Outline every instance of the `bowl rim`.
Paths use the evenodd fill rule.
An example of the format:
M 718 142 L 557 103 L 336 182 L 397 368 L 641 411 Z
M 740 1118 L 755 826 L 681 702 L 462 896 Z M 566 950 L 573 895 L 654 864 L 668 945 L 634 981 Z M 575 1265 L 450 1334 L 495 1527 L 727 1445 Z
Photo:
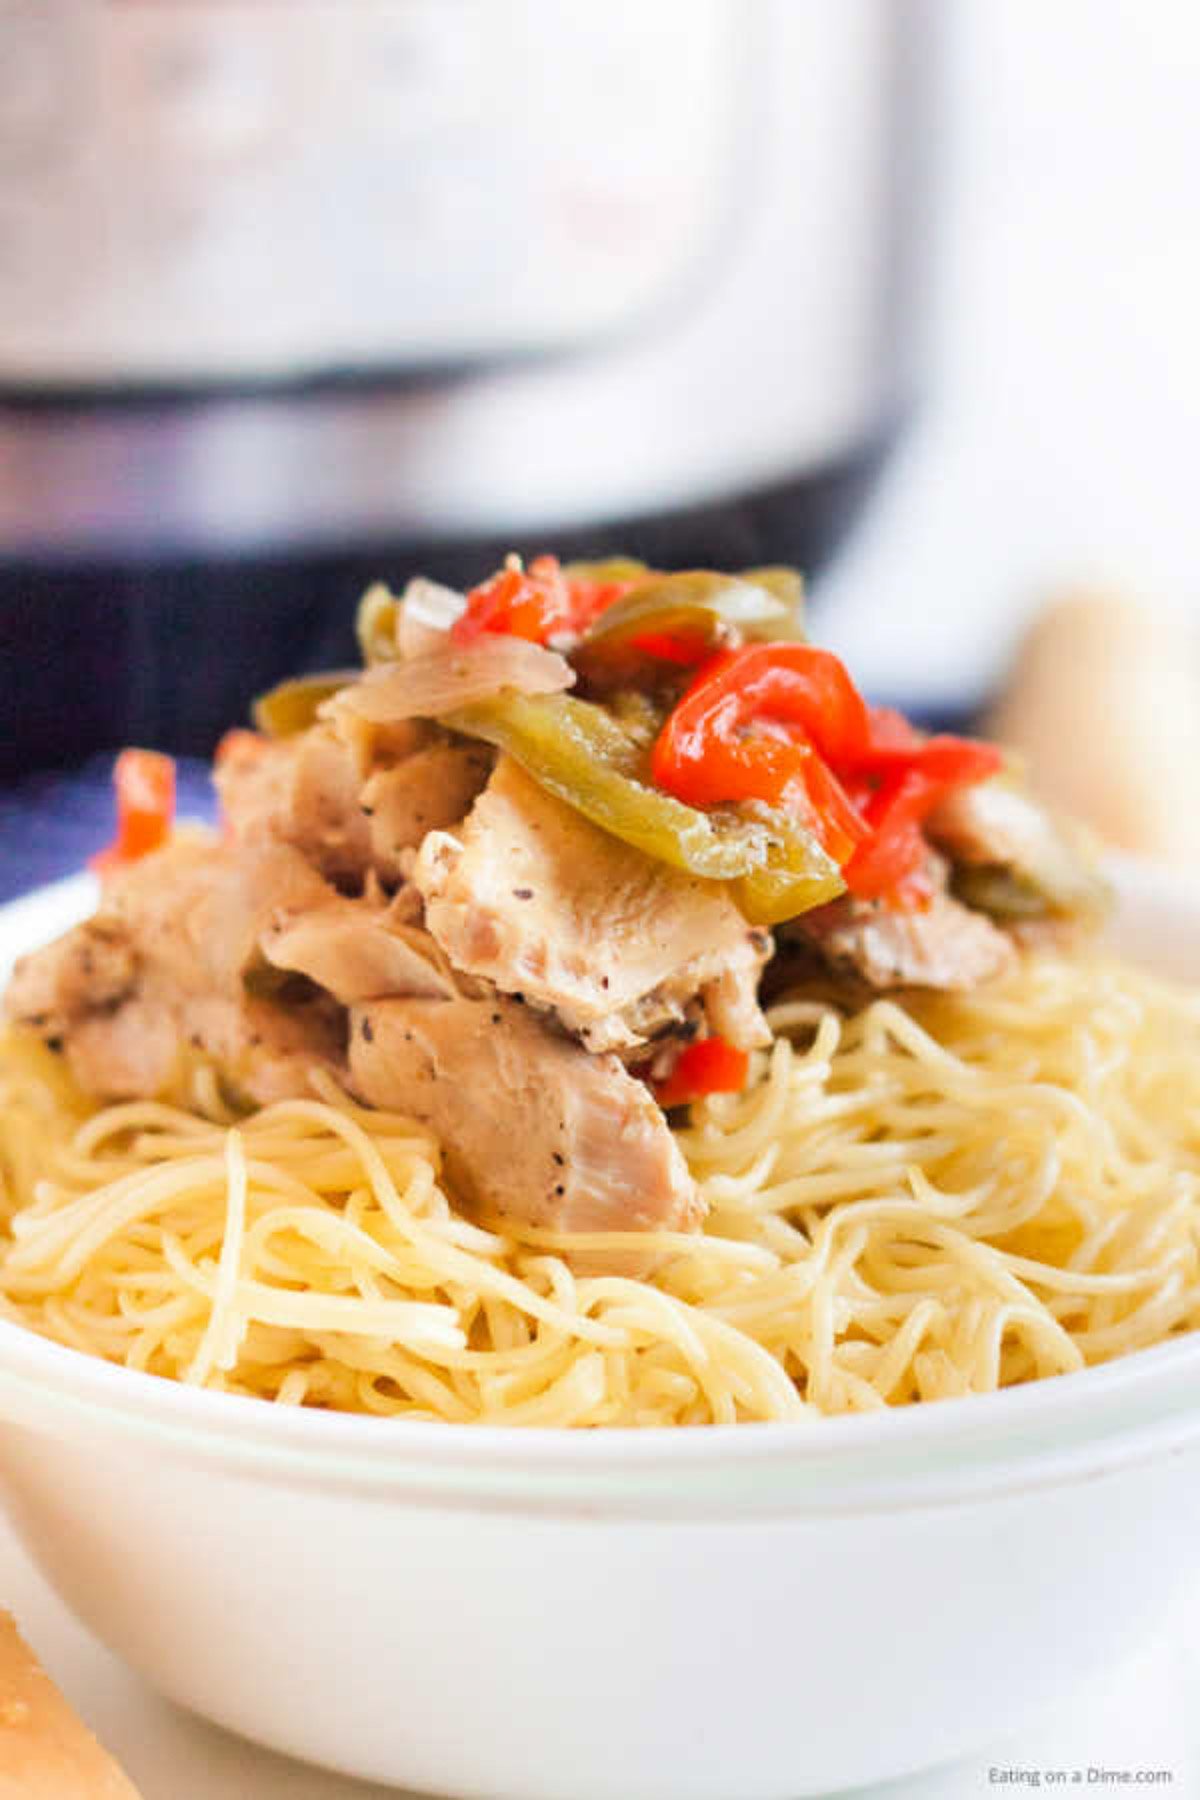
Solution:
M 288 1485 L 484 1507 L 702 1515 L 717 1512 L 895 1510 L 899 1505 L 947 1505 L 1034 1486 L 1090 1479 L 1200 1441 L 1200 1331 L 1085 1369 L 1000 1391 L 863 1414 L 714 1426 L 582 1429 L 447 1423 L 271 1405 L 253 1397 L 199 1389 L 106 1362 L 0 1318 L 0 1430 L 10 1427 L 112 1447 L 113 1435 L 151 1455 Z
M 325 1487 L 455 1498 L 474 1504 L 668 1505 L 673 1514 L 717 1504 L 725 1507 L 854 1505 L 872 1510 L 901 1503 L 948 1503 L 1019 1482 L 1080 1479 L 1200 1437 L 1200 1329 L 1089 1368 L 992 1393 L 861 1414 L 717 1426 L 584 1429 L 414 1420 L 274 1405 L 252 1397 L 200 1389 L 105 1361 L 48 1339 L 0 1314 L 0 1426 L 105 1439 L 114 1427 L 126 1439 L 235 1472 Z M 1125 857 L 1112 859 L 1112 874 L 1125 901 L 1200 926 L 1200 884 Z M 75 876 L 45 892 L 63 915 L 88 909 L 92 885 Z M 0 923 L 19 916 L 22 933 L 47 919 L 34 894 L 0 909 Z

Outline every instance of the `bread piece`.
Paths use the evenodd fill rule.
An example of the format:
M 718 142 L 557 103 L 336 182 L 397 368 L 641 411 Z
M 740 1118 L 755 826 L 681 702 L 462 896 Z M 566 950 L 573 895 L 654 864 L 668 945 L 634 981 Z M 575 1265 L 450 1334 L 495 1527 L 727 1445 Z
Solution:
M 0 1800 L 141 1800 L 136 1789 L 71 1709 L 22 1640 L 11 1617 L 0 1612 Z
M 1090 825 L 1107 844 L 1185 867 L 1200 868 L 1200 810 L 1194 798 L 1200 759 L 1200 656 L 1189 625 L 1162 610 L 1101 593 L 1074 593 L 1053 600 L 1037 618 L 1019 650 L 1008 681 L 984 727 L 988 735 L 1023 755 L 1031 788 L 1051 806 Z

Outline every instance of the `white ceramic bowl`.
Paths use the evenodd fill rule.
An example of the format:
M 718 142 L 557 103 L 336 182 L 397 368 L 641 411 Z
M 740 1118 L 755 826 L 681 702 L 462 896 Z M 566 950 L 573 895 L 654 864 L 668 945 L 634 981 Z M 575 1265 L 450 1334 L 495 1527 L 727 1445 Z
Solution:
M 32 1554 L 78 1616 L 173 1699 L 253 1739 L 329 1767 L 434 1793 L 502 1800 L 795 1800 L 950 1758 L 1016 1726 L 1137 1644 L 1200 1562 L 1200 1336 L 1023 1390 L 879 1416 L 678 1433 L 502 1431 L 304 1413 L 186 1389 L 111 1367 L 0 1323 L 0 1461 L 7 1500 Z M 1123 870 L 1125 942 L 1183 974 L 1200 975 L 1200 899 L 1145 871 Z M 20 934 L 44 935 L 56 922 L 46 904 L 17 915 Z

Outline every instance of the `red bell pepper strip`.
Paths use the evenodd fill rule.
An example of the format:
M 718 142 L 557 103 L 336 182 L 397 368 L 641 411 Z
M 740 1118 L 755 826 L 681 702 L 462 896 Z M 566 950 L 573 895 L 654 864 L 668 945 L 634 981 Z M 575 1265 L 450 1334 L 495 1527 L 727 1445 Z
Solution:
M 680 668 L 693 669 L 707 657 L 711 646 L 700 634 L 681 631 L 642 632 L 630 640 L 631 646 L 645 655 Z
M 879 785 L 861 806 L 871 834 L 854 852 L 843 870 L 849 890 L 861 898 L 881 898 L 901 907 L 924 904 L 933 892 L 924 871 L 927 849 L 921 826 L 938 802 L 957 787 L 988 778 L 1002 768 L 1003 756 L 994 746 L 941 735 L 922 740 L 912 732 L 914 742 L 906 748 L 895 742 L 881 746 L 877 761 L 884 769 Z
M 802 643 L 750 644 L 713 657 L 697 675 L 663 727 L 652 753 L 652 774 L 657 785 L 696 807 L 754 799 L 806 810 L 823 846 L 840 864 L 847 861 L 868 830 L 832 770 L 840 760 L 853 762 L 864 754 L 869 734 L 868 710 L 841 662 L 832 654 Z
M 870 721 L 867 707 L 838 657 L 805 643 L 749 644 L 714 655 L 699 672 L 672 713 L 655 749 L 656 774 L 704 789 L 736 765 L 748 770 L 763 750 L 766 733 L 754 727 L 798 726 L 809 743 L 832 765 L 862 756 L 869 741 Z
M 175 765 L 172 758 L 154 751 L 131 748 L 123 751 L 116 760 L 113 776 L 117 811 L 117 830 L 114 842 L 91 858 L 89 866 L 99 874 L 143 857 L 164 844 L 170 835 L 175 812 Z
M 932 893 L 923 871 L 927 850 L 920 825 L 939 800 L 956 786 L 985 779 L 1002 767 L 1001 753 L 992 746 L 946 736 L 925 737 L 891 708 L 868 709 L 839 659 L 803 643 L 752 644 L 713 657 L 698 673 L 662 729 L 652 755 L 652 774 L 658 786 L 696 807 L 756 800 L 805 813 L 824 848 L 840 864 L 850 892 L 902 906 L 922 905 Z
M 468 593 L 466 609 L 451 628 L 451 638 L 458 644 L 468 644 L 487 632 L 514 635 L 544 644 L 557 634 L 581 632 L 613 602 L 623 596 L 635 583 L 623 580 L 599 580 L 583 576 L 566 577 L 556 557 L 545 555 L 533 559 L 526 570 L 516 566 L 504 568 Z
M 713 1035 L 696 1041 L 682 1051 L 671 1074 L 652 1087 L 660 1106 L 667 1108 L 685 1104 L 711 1093 L 738 1091 L 745 1085 L 749 1064 L 748 1053 L 733 1046 L 720 1036 Z
M 570 597 L 571 630 L 581 633 L 612 605 L 638 584 L 632 579 L 614 579 L 602 580 L 580 576 L 564 577 Z

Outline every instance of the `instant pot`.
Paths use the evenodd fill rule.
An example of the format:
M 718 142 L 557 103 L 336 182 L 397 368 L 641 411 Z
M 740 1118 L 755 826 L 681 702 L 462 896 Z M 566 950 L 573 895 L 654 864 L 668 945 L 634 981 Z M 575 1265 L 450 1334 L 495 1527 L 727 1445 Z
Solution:
M 7 769 L 62 762 L 128 739 L 204 753 L 253 692 L 288 669 L 347 659 L 354 599 L 367 580 L 423 570 L 450 582 L 476 579 L 510 549 L 581 554 L 617 548 L 666 564 L 821 563 L 861 501 L 911 393 L 910 270 L 933 31 L 930 0 L 411 0 L 0 0 L 0 672 Z

